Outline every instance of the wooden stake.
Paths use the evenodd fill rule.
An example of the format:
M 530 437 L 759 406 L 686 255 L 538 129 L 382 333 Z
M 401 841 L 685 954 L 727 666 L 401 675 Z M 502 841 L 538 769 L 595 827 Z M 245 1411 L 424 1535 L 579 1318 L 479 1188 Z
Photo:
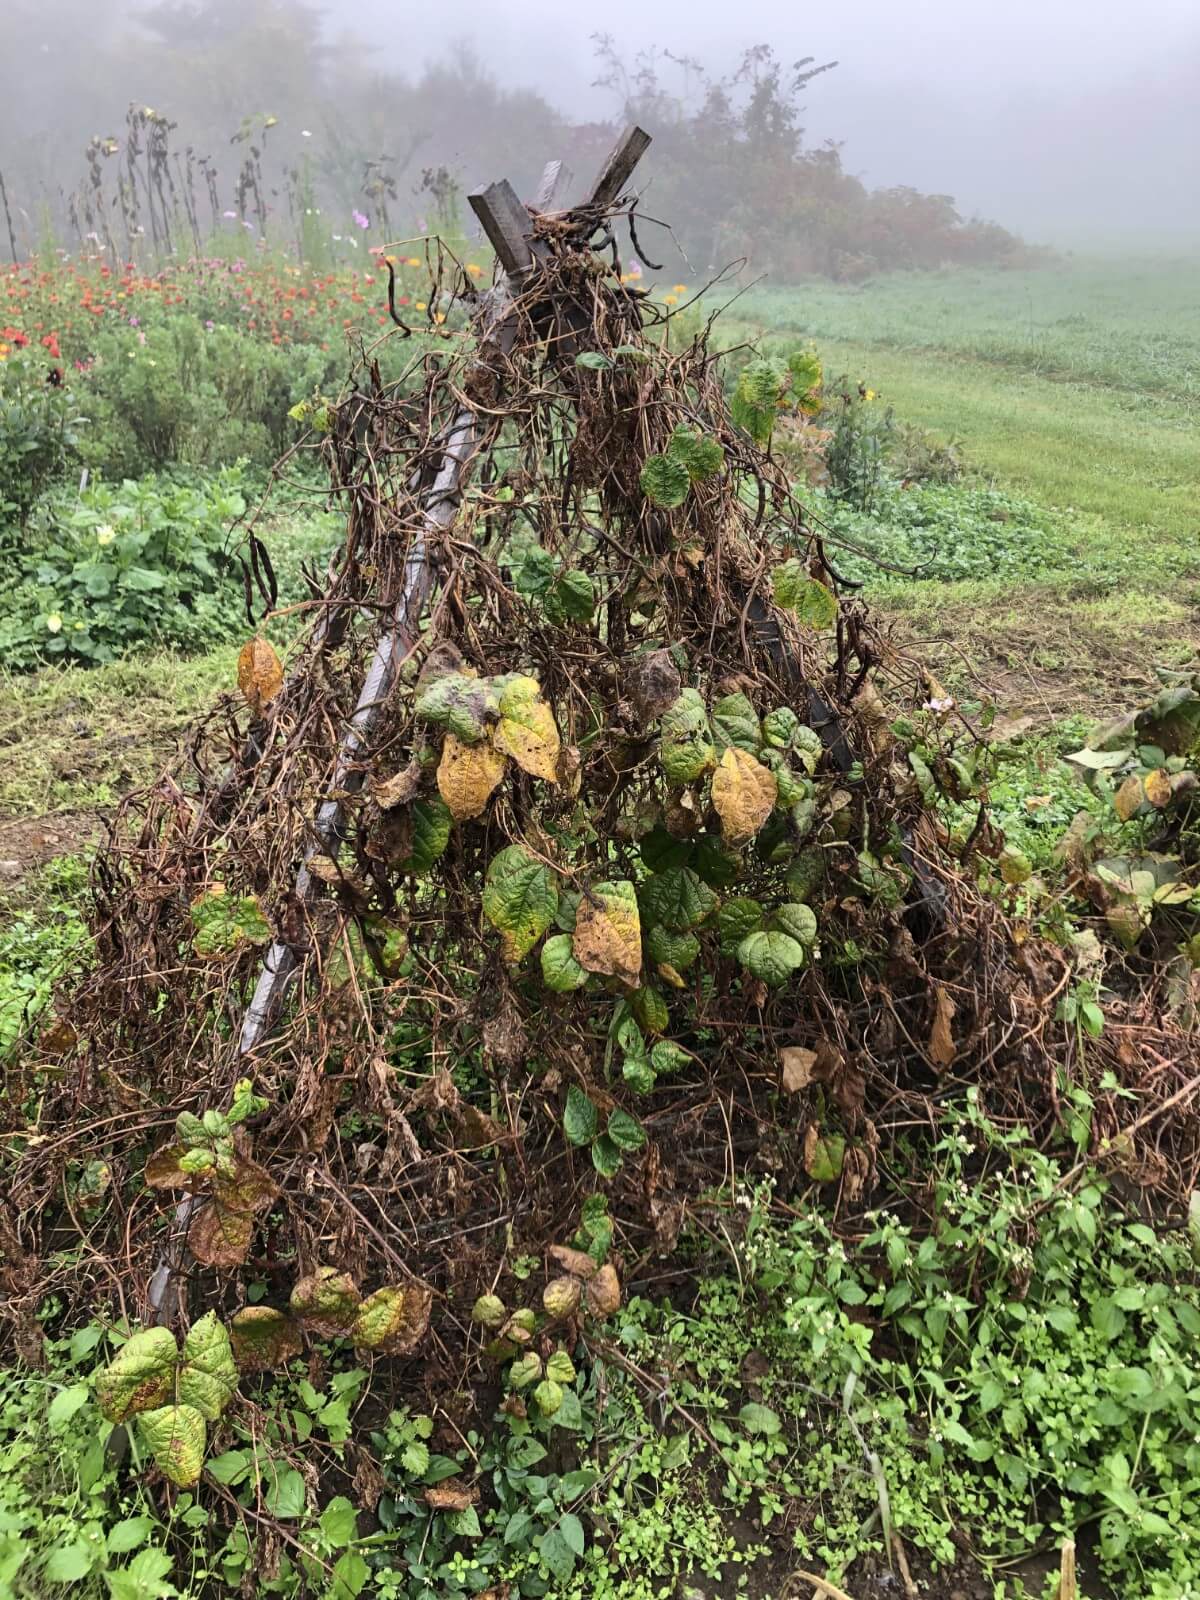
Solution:
M 1078 1592 L 1076 1574 L 1076 1547 L 1074 1539 L 1070 1538 L 1065 1541 L 1062 1547 L 1060 1573 L 1056 1600 L 1078 1600 Z
M 601 167 L 585 204 L 604 210 L 619 198 L 639 161 L 651 142 L 651 136 L 635 124 L 625 129 Z

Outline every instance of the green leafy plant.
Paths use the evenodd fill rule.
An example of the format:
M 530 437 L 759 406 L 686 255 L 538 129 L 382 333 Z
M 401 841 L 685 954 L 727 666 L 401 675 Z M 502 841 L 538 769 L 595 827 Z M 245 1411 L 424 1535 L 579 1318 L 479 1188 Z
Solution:
M 737 377 L 730 405 L 732 421 L 747 432 L 756 443 L 765 447 L 770 443 L 777 418 L 782 410 L 793 408 L 805 414 L 813 414 L 818 408 L 817 394 L 822 383 L 822 371 L 819 359 L 813 350 L 793 351 L 785 361 L 762 356 L 747 363 Z
M 96 1380 L 96 1400 L 105 1419 L 118 1424 L 136 1416 L 141 1437 L 165 1475 L 182 1488 L 198 1481 L 205 1457 L 208 1424 L 216 1422 L 232 1398 L 239 1378 L 227 1330 L 211 1311 L 191 1326 L 181 1354 L 173 1334 L 163 1326 L 134 1332 Z
M 833 495 L 865 513 L 874 508 L 886 481 L 887 461 L 895 426 L 892 409 L 879 405 L 873 391 L 842 376 L 824 388 L 822 398 L 821 421 L 831 436 L 825 448 L 825 459 Z
M 650 456 L 644 464 L 640 476 L 641 488 L 646 497 L 659 507 L 670 509 L 683 503 L 693 485 L 702 482 L 720 472 L 725 455 L 717 439 L 680 425 L 671 436 L 666 453 Z
M 64 470 L 82 436 L 83 420 L 77 413 L 77 398 L 60 383 L 48 382 L 50 370 L 47 361 L 28 350 L 10 350 L 0 356 L 0 548 L 16 547 L 16 541 L 10 539 L 6 530 L 22 528 L 43 490 Z
M 153 1504 L 137 1483 L 122 1482 L 115 1456 L 107 1448 L 111 1427 L 93 1406 L 86 1367 L 107 1335 L 98 1323 L 87 1323 L 68 1338 L 47 1338 L 42 1345 L 46 1366 L 41 1372 L 10 1366 L 0 1372 L 0 1446 L 6 1469 L 0 1481 L 0 1588 L 16 1600 L 38 1600 L 50 1586 L 90 1584 L 84 1593 L 103 1593 L 111 1600 L 159 1600 L 176 1592 L 169 1581 L 174 1559 L 165 1547 L 167 1535 Z
M 176 1120 L 174 1141 L 155 1150 L 146 1161 L 144 1177 L 151 1189 L 183 1190 L 204 1200 L 194 1214 L 188 1229 L 188 1245 L 195 1258 L 207 1265 L 228 1268 L 242 1264 L 247 1258 L 257 1218 L 271 1203 L 279 1192 L 268 1172 L 253 1159 L 251 1142 L 240 1125 L 266 1107 L 267 1101 L 255 1094 L 248 1078 L 237 1082 L 228 1111 L 209 1108 L 201 1116 L 183 1111 Z
M 890 1209 L 868 1214 L 869 1229 L 858 1245 L 846 1245 L 814 1209 L 781 1225 L 765 1204 L 752 1208 L 736 1277 L 702 1276 L 693 1312 L 633 1304 L 626 1344 L 650 1360 L 661 1345 L 687 1351 L 689 1375 L 676 1391 L 683 1405 L 701 1406 L 727 1472 L 724 1493 L 770 1522 L 791 1497 L 821 1496 L 822 1511 L 794 1537 L 798 1553 L 838 1573 L 880 1536 L 861 1531 L 871 1509 L 936 1562 L 955 1560 L 954 1529 L 968 1519 L 984 1560 L 1000 1563 L 1096 1521 L 1102 1565 L 1115 1590 L 1164 1599 L 1200 1584 L 1200 1565 L 1188 1542 L 1167 1535 L 1196 1516 L 1197 1404 L 1195 1341 L 1200 1329 L 1200 1286 L 1186 1236 L 1162 1236 L 1109 1204 L 1102 1173 L 1077 1170 L 1069 1183 L 1059 1162 L 1032 1146 L 1023 1128 L 1001 1130 L 987 1119 L 973 1090 L 928 1153 L 929 1202 L 940 1222 L 935 1233 L 916 1228 Z M 748 1317 L 748 1285 L 768 1299 L 765 1316 Z M 742 1375 L 747 1351 L 755 1351 L 754 1391 L 747 1400 Z M 865 1463 L 857 1482 L 831 1465 L 850 1458 Z
M 1076 828 L 1063 847 L 1075 867 L 1084 869 L 1086 891 L 1119 943 L 1132 949 L 1155 919 L 1178 930 L 1185 956 L 1200 913 L 1200 881 L 1193 867 L 1190 844 L 1200 812 L 1200 776 L 1196 769 L 1200 746 L 1200 680 L 1177 673 L 1149 705 L 1094 732 L 1087 744 L 1064 758 L 1105 802 L 1105 813 L 1086 829 Z M 1135 837 L 1134 848 L 1115 854 L 1108 847 L 1104 821 Z M 1155 830 L 1179 840 L 1172 850 L 1155 849 Z
M 85 461 L 109 477 L 135 477 L 183 465 L 214 470 L 246 458 L 265 469 L 291 443 L 294 432 L 292 409 L 295 400 L 336 385 L 341 363 L 334 353 L 310 344 L 274 344 L 245 330 L 221 325 L 206 328 L 194 312 L 178 312 L 152 318 L 133 335 L 114 329 L 101 331 L 92 342 L 89 368 L 79 387 L 86 387 L 89 426 L 81 444 Z M 310 424 L 312 415 L 297 419 Z
M 612 1178 L 620 1168 L 622 1153 L 635 1151 L 643 1147 L 646 1141 L 644 1129 L 633 1117 L 618 1107 L 612 1108 L 601 1130 L 596 1105 L 578 1085 L 572 1084 L 568 1088 L 563 1119 L 563 1132 L 568 1141 L 575 1146 L 590 1147 L 593 1164 L 602 1177 Z
M 26 667 L 46 658 L 110 661 L 123 650 L 156 640 L 170 640 L 189 648 L 227 636 L 239 628 L 236 597 L 240 584 L 224 547 L 228 522 L 244 510 L 240 475 L 229 471 L 202 488 L 152 481 L 90 488 L 74 502 L 50 501 L 35 516 L 13 601 L 0 625 L 0 643 L 14 665 Z
M 90 950 L 87 930 L 80 916 L 79 895 L 86 879 L 86 866 L 79 858 L 65 857 L 29 874 L 25 882 L 32 894 L 0 931 L 0 1061 L 35 1027 L 55 988 L 74 968 L 86 962 Z

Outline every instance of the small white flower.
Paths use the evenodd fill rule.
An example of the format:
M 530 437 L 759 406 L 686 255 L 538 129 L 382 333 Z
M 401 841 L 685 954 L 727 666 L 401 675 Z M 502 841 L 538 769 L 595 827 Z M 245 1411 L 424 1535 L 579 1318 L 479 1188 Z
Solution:
M 96 539 L 98 544 L 102 547 L 106 547 L 114 542 L 116 535 L 114 528 L 110 525 L 106 524 L 97 528 L 96 533 Z
M 302 129 L 301 132 L 301 137 L 306 138 L 311 138 L 312 134 L 310 130 Z
M 48 631 L 53 634 L 57 634 L 61 631 L 63 624 L 62 616 L 56 613 L 48 616 L 46 620 L 46 626 Z

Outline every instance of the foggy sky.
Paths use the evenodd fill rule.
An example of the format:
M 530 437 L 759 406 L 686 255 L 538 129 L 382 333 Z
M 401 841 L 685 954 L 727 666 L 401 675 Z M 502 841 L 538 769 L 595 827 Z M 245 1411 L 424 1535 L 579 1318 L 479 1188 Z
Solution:
M 411 81 L 467 41 L 484 66 L 517 88 L 536 88 L 572 121 L 613 120 L 622 110 L 611 92 L 591 87 L 598 71 L 590 35 L 608 32 L 629 64 L 648 46 L 699 59 L 715 78 L 730 73 L 744 49 L 768 43 L 785 63 L 806 55 L 840 64 L 810 84 L 804 94 L 807 145 L 838 140 L 844 168 L 873 188 L 900 185 L 954 197 L 962 215 L 992 218 L 1034 242 L 1127 249 L 1200 245 L 1200 0 L 827 0 L 820 7 L 779 0 L 495 0 L 487 5 L 432 8 L 415 0 L 306 0 L 322 17 L 329 58 L 343 63 L 338 92 L 351 110 L 355 84 L 392 71 Z M 165 111 L 195 125 L 197 108 L 210 111 L 209 127 L 234 126 L 248 112 L 283 110 L 269 102 L 293 85 L 291 59 L 283 54 L 254 64 L 252 84 L 187 75 L 186 25 L 175 35 L 175 77 L 161 90 L 151 45 L 123 54 L 130 17 L 152 6 L 186 16 L 191 0 L 0 0 L 0 54 L 15 64 L 0 102 L 0 170 L 39 169 L 44 187 L 77 183 L 82 147 L 90 133 L 118 129 L 128 98 L 173 96 Z M 377 102 L 380 128 L 406 127 L 402 88 L 393 85 Z M 459 166 L 451 115 L 421 159 Z M 236 20 L 246 0 L 205 0 L 217 15 Z M 661 81 L 673 91 L 684 86 L 678 69 L 660 61 Z M 93 71 L 90 58 L 111 43 L 107 75 Z M 653 183 L 653 158 L 641 169 Z
M 643 47 L 664 44 L 721 71 L 748 45 L 769 42 L 786 60 L 808 55 L 840 61 L 837 69 L 811 84 L 805 96 L 808 143 L 840 139 L 846 167 L 873 187 L 901 184 L 955 196 L 962 212 L 982 214 L 1050 243 L 1194 240 L 1200 236 L 1200 0 L 865 0 L 815 7 L 770 0 L 609 0 L 600 8 L 553 0 L 506 0 L 489 15 L 482 54 L 515 82 L 533 82 L 554 101 L 582 115 L 612 112 L 611 99 L 588 87 L 596 74 L 588 35 L 607 30 L 630 57 Z M 438 56 L 452 35 L 437 13 L 393 0 L 326 1 L 327 22 L 369 37 L 373 55 L 402 68 Z M 456 32 L 468 38 L 472 13 L 465 11 Z

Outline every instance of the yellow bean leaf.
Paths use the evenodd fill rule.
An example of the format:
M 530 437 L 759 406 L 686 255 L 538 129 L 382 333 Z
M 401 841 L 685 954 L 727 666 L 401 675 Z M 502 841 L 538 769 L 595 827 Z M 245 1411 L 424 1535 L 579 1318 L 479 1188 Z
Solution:
M 1136 812 L 1145 798 L 1142 781 L 1137 775 L 1131 774 L 1122 783 L 1114 795 L 1113 804 L 1118 816 L 1122 822 L 1128 821 Z
M 500 720 L 493 737 L 496 749 L 511 757 L 525 771 L 550 783 L 557 783 L 557 769 L 560 747 L 560 737 L 551 708 L 541 697 L 537 680 L 526 676 L 515 676 L 505 688 L 499 699 Z
M 257 715 L 261 715 L 266 706 L 279 694 L 284 682 L 282 665 L 276 652 L 269 642 L 256 635 L 243 646 L 239 654 L 237 666 L 238 686 L 251 709 Z
M 1164 767 L 1149 772 L 1144 780 L 1145 797 L 1155 808 L 1162 809 L 1170 802 L 1172 795 L 1171 777 Z
M 640 919 L 634 884 L 623 880 L 598 886 L 580 899 L 573 938 L 573 950 L 576 960 L 588 971 L 618 978 L 631 987 L 639 987 L 642 958 Z
M 714 805 L 721 819 L 723 835 L 731 842 L 744 841 L 754 836 L 763 825 L 777 801 L 777 783 L 774 774 L 749 753 L 730 745 L 725 751 L 712 781 L 712 796 Z
M 437 786 L 454 819 L 461 821 L 476 817 L 484 810 L 491 795 L 504 776 L 506 758 L 485 739 L 474 745 L 463 744 L 453 733 L 446 733 L 437 773 Z

